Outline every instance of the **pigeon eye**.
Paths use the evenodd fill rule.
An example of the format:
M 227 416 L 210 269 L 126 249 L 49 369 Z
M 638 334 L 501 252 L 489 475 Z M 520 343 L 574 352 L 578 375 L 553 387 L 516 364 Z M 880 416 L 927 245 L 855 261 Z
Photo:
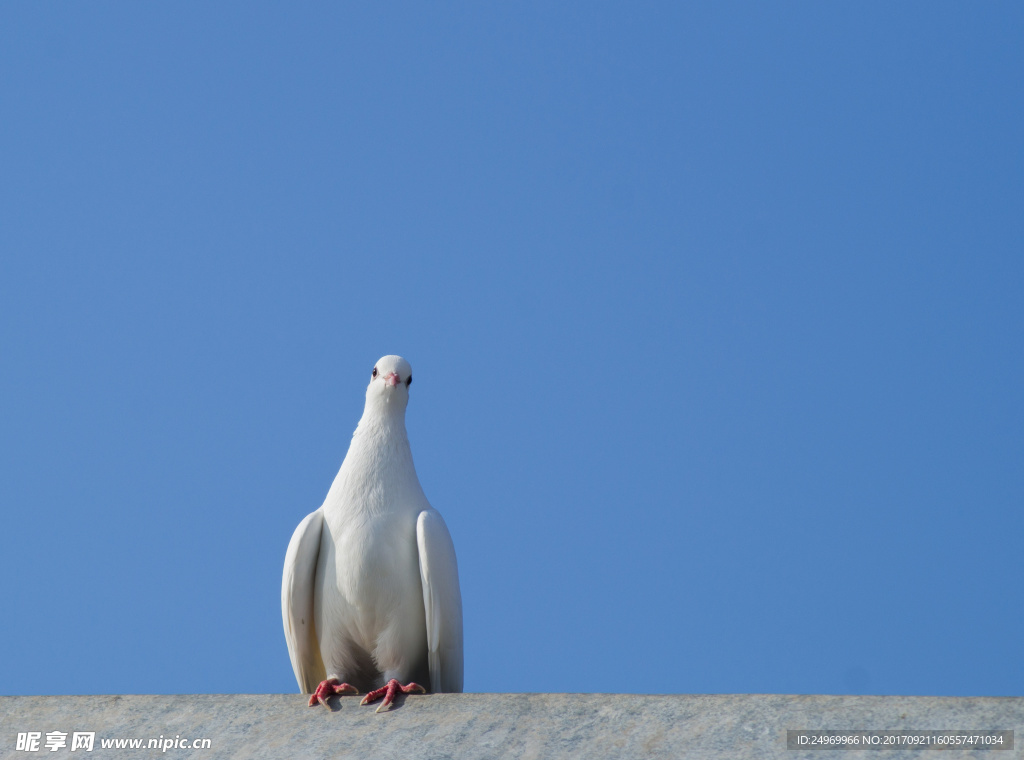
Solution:
M 375 378 L 377 377 L 378 373 L 378 371 L 376 367 L 374 367 L 372 373 L 372 377 Z
M 411 373 L 410 375 L 407 379 L 406 384 L 407 388 L 411 385 L 412 379 Z

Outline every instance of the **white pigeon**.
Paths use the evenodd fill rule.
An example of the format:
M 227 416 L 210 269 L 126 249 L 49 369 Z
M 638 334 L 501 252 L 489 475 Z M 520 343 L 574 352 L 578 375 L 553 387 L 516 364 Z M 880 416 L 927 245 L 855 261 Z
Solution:
M 415 470 L 404 423 L 412 377 L 410 364 L 400 356 L 388 355 L 376 362 L 367 390 L 365 406 L 347 454 L 322 506 L 303 520 L 293 534 L 286 553 L 282 586 L 282 615 L 290 658 L 301 693 L 311 693 L 310 707 L 334 694 L 367 692 L 362 705 L 385 697 L 378 711 L 389 709 L 398 693 L 463 691 L 463 631 L 461 598 L 454 546 L 445 522 L 425 497 Z

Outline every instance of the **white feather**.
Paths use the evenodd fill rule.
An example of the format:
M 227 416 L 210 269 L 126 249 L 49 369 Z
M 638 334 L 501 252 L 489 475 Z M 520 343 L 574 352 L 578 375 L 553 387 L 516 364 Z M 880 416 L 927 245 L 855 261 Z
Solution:
M 320 546 L 323 517 L 323 510 L 317 510 L 306 517 L 295 530 L 289 544 L 286 554 L 282 584 L 282 612 L 287 643 L 293 670 L 302 693 L 310 693 L 325 676 L 314 624 L 314 580 Z
M 461 692 L 463 688 L 463 671 L 462 610 L 456 557 L 453 543 L 444 520 L 436 510 L 430 509 L 420 513 L 417 523 L 417 533 L 421 579 L 426 620 L 428 659 L 431 683 L 438 685 L 437 692 Z

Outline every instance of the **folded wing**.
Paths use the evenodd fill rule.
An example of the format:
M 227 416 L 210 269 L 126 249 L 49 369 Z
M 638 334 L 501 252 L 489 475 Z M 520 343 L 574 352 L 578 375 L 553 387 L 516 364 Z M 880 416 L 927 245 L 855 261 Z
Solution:
M 323 523 L 323 513 L 321 508 L 304 518 L 293 534 L 286 553 L 282 583 L 282 612 L 285 636 L 294 673 L 301 693 L 311 693 L 326 676 L 315 628 L 314 605 L 314 587 Z
M 463 632 L 462 607 L 455 550 L 450 534 L 442 517 L 436 510 L 429 509 L 420 513 L 417 523 L 417 536 L 420 570 L 424 602 L 427 633 L 429 674 L 432 692 L 463 692 Z

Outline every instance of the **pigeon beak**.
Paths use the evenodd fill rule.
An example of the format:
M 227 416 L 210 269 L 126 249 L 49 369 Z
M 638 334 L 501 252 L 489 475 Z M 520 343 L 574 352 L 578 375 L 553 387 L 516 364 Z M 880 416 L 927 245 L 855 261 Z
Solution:
M 397 373 L 392 372 L 386 375 L 384 379 L 387 386 L 392 387 L 396 386 L 400 383 L 400 379 Z

